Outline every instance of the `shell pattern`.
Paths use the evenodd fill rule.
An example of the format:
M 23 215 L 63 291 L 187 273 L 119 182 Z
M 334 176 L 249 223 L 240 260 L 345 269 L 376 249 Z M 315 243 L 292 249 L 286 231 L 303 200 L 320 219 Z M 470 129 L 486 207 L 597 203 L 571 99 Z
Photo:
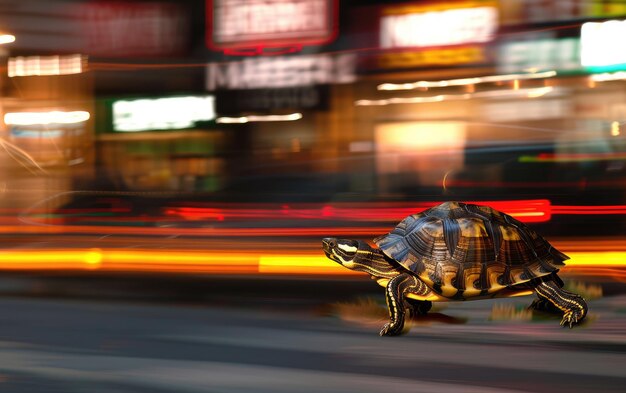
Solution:
M 489 207 L 455 202 L 446 202 L 423 212 L 406 217 L 388 234 L 378 237 L 374 241 L 385 254 L 415 274 L 433 290 L 444 297 L 459 299 L 488 295 L 510 286 L 523 283 L 535 278 L 547 275 L 558 270 L 569 257 L 554 248 L 541 236 L 514 218 Z

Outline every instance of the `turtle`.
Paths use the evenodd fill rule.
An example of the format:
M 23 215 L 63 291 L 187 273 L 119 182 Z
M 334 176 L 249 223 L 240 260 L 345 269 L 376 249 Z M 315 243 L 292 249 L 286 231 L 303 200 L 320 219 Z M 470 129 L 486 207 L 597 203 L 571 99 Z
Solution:
M 588 309 L 585 299 L 581 296 L 563 289 L 564 283 L 557 274 L 569 257 L 555 248 L 546 240 L 520 221 L 488 206 L 449 201 L 405 218 L 392 231 L 373 240 L 378 249 L 361 240 L 329 238 L 322 239 L 322 248 L 328 258 L 351 270 L 366 272 L 382 286 L 386 288 L 385 294 L 390 319 L 380 331 L 380 336 L 393 336 L 403 333 L 405 316 L 425 314 L 431 309 L 432 302 L 473 300 L 530 295 L 536 292 L 537 298 L 528 308 L 563 313 L 560 325 L 572 327 L 584 320 Z

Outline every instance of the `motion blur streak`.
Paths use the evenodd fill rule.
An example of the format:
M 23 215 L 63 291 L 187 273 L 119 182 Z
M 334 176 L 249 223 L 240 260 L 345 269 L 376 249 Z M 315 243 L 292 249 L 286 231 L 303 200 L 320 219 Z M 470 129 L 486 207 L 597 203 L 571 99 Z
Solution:
M 169 250 L 160 251 L 144 250 L 92 249 L 90 250 L 30 250 L 5 252 L 1 253 L 0 269 L 7 270 L 88 270 L 130 272 L 181 273 L 260 274 L 329 275 L 359 275 L 329 260 L 319 252 L 310 252 L 298 254 L 280 254 L 253 252 L 190 250 L 179 251 Z M 570 252 L 565 251 L 572 258 L 566 262 L 565 272 L 581 268 L 592 272 L 597 268 L 597 274 L 608 267 L 626 268 L 626 252 Z
M 431 201 L 406 204 L 385 204 L 359 203 L 347 205 L 339 204 L 321 206 L 293 205 L 295 206 L 284 205 L 280 207 L 265 206 L 252 208 L 244 205 L 235 206 L 211 207 L 173 207 L 165 210 L 165 215 L 178 216 L 191 220 L 208 219 L 213 218 L 219 220 L 249 218 L 278 220 L 286 218 L 295 219 L 338 219 L 350 221 L 398 221 L 409 215 L 418 213 L 441 203 L 437 201 Z M 550 201 L 545 199 L 535 200 L 487 201 L 466 202 L 475 204 L 486 205 L 504 212 L 524 222 L 541 222 L 550 220 Z

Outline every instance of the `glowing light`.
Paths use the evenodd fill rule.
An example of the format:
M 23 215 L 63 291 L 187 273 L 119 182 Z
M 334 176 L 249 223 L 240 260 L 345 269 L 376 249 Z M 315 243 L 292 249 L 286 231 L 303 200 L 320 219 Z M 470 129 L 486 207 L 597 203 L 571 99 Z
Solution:
M 355 106 L 382 106 L 394 104 L 409 104 L 428 103 L 446 101 L 464 100 L 474 98 L 485 98 L 489 99 L 508 98 L 536 98 L 541 97 L 550 93 L 555 92 L 554 88 L 550 86 L 545 87 L 521 89 L 515 90 L 498 90 L 469 93 L 445 95 L 410 97 L 395 97 L 387 99 L 371 100 L 364 99 L 355 101 Z
M 613 121 L 611 124 L 611 135 L 616 137 L 620 135 L 620 123 L 617 121 Z
M 530 98 L 537 98 L 545 95 L 552 92 L 554 88 L 550 86 L 546 86 L 544 87 L 531 89 L 527 89 L 527 97 Z
M 345 268 L 337 263 L 330 260 L 323 255 L 262 255 L 259 259 L 259 273 L 273 274 L 319 274 L 354 275 L 358 273 Z
M 0 44 L 6 44 L 15 42 L 16 39 L 14 35 L 6 34 L 1 34 L 0 37 Z
M 65 56 L 41 56 L 19 57 L 8 58 L 8 77 L 25 76 L 34 76 L 57 75 L 77 74 L 83 72 L 83 56 L 79 55 L 69 55 Z
M 475 7 L 471 8 L 462 8 L 414 13 L 408 13 L 404 12 L 396 15 L 384 15 L 380 21 L 380 44 L 382 48 L 421 47 L 456 45 L 471 43 L 483 43 L 491 41 L 495 36 L 495 31 L 497 27 L 498 11 L 495 7 Z
M 619 72 L 609 73 L 604 73 L 594 74 L 590 76 L 590 79 L 595 82 L 617 81 L 618 80 L 626 80 L 626 71 L 617 71 Z
M 216 123 L 233 124 L 241 124 L 251 122 L 261 122 L 284 121 L 294 121 L 298 120 L 302 118 L 302 113 L 293 113 L 286 115 L 254 115 L 239 117 L 220 117 L 216 119 Z
M 565 261 L 567 267 L 600 265 L 603 266 L 626 266 L 626 252 L 619 252 L 570 252 L 566 254 L 572 259 Z
M 70 112 L 56 111 L 52 111 L 48 112 L 28 112 L 6 113 L 4 117 L 5 124 L 10 125 L 36 125 L 59 124 L 69 124 L 85 122 L 90 118 L 90 113 L 83 111 L 74 111 Z
M 20 250 L 0 252 L 0 269 L 17 271 L 58 270 L 70 271 L 91 270 L 102 272 L 156 272 L 196 274 L 200 273 L 256 275 L 273 274 L 316 275 L 363 276 L 363 274 L 345 268 L 325 257 L 319 249 L 300 253 L 270 254 L 255 252 L 188 250 L 161 250 L 157 251 L 141 249 L 132 250 L 112 249 L 105 249 L 97 251 L 102 257 L 98 265 L 85 265 L 85 261 L 93 250 Z M 579 271 L 592 274 L 607 274 L 606 270 L 612 267 L 623 268 L 626 264 L 626 251 L 596 251 L 592 252 L 578 251 L 570 252 L 566 249 L 562 249 L 571 259 L 566 261 L 565 272 L 569 274 Z M 611 276 L 625 277 L 623 271 L 609 270 Z
M 626 21 L 611 20 L 604 22 L 588 22 L 583 24 L 581 28 L 581 64 L 586 67 L 607 67 L 619 65 L 626 65 L 626 41 L 622 38 L 626 36 Z
M 225 220 L 268 219 L 278 220 L 287 219 L 297 219 L 320 220 L 328 219 L 350 221 L 377 222 L 396 222 L 407 216 L 437 205 L 437 201 L 419 202 L 408 204 L 394 204 L 387 203 L 383 206 L 376 203 L 347 204 L 320 205 L 287 205 L 282 207 L 257 205 L 253 207 L 244 205 L 213 207 L 184 207 L 186 206 L 168 208 L 164 213 L 169 216 L 178 216 L 190 220 L 208 220 L 221 218 Z M 488 205 L 495 209 L 502 211 L 524 222 L 533 222 L 546 221 L 550 219 L 550 200 L 483 201 L 471 202 L 477 204 Z M 307 234 L 307 228 L 294 228 L 292 234 L 296 235 L 301 230 Z M 375 234 L 379 227 L 363 228 Z M 356 228 L 337 228 L 334 230 L 356 230 Z M 282 233 L 282 229 L 277 228 L 276 234 Z
M 102 251 L 98 249 L 94 249 L 85 253 L 84 258 L 85 263 L 86 263 L 88 268 L 94 269 L 98 268 L 101 264 L 103 259 Z
M 152 130 L 182 129 L 192 127 L 199 121 L 210 121 L 215 117 L 214 102 L 214 96 L 185 96 L 183 97 L 170 97 L 154 99 L 123 100 L 113 102 L 113 127 L 115 131 L 130 132 Z
M 411 83 L 396 84 L 394 83 L 386 83 L 382 84 L 377 87 L 378 90 L 386 90 L 390 91 L 399 90 L 406 90 L 423 89 L 443 87 L 472 85 L 476 84 L 487 83 L 505 82 L 519 80 L 539 79 L 550 78 L 556 76 L 557 72 L 553 70 L 543 72 L 524 74 L 517 74 L 497 75 L 477 77 L 456 79 L 435 81 L 419 81 Z

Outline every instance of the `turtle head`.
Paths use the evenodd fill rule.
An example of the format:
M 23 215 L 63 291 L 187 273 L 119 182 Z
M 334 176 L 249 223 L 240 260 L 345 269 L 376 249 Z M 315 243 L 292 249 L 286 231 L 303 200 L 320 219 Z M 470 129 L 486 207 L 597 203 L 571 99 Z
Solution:
M 354 269 L 358 267 L 358 263 L 355 260 L 358 254 L 358 251 L 364 247 L 363 244 L 369 248 L 364 242 L 360 242 L 356 240 L 331 238 L 324 238 L 322 241 L 322 247 L 327 257 L 347 268 Z

